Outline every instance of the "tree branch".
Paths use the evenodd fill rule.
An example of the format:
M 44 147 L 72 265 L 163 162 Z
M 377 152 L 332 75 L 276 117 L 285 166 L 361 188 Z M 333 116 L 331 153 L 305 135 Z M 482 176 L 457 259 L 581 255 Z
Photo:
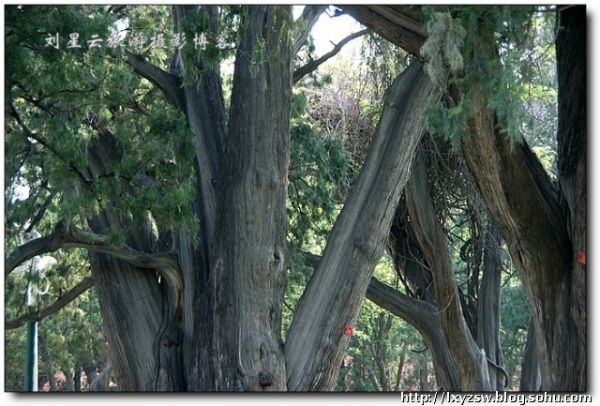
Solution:
M 93 286 L 93 280 L 91 276 L 85 278 L 75 286 L 57 298 L 55 302 L 48 306 L 31 315 L 27 315 L 11 320 L 5 321 L 5 330 L 10 330 L 18 328 L 30 321 L 38 321 L 56 313 Z
M 127 62 L 133 67 L 135 72 L 148 80 L 158 87 L 164 94 L 168 102 L 180 109 L 184 111 L 185 105 L 183 99 L 183 94 L 180 88 L 180 82 L 177 77 L 157 67 L 149 62 L 142 55 L 136 54 L 126 51 L 127 58 Z
M 292 56 L 296 55 L 305 43 L 310 32 L 312 28 L 317 21 L 321 14 L 327 9 L 327 5 L 306 5 L 301 15 L 300 19 L 304 24 L 301 31 L 298 36 L 294 41 L 291 52 Z
M 53 146 L 49 143 L 42 137 L 38 134 L 32 131 L 25 123 L 22 119 L 11 100 L 9 104 L 11 114 L 15 119 L 24 132 L 27 137 L 31 138 L 50 151 L 58 157 L 68 169 L 76 173 L 77 175 L 84 184 L 88 184 L 90 182 L 77 166 L 76 166 L 74 162 L 62 156 L 62 154 Z
M 457 369 L 441 327 L 440 320 L 437 310 L 433 305 L 424 301 L 406 296 L 397 290 L 383 283 L 376 278 L 372 276 L 365 297 L 375 304 L 407 322 L 417 329 L 431 350 L 436 370 L 436 377 L 440 385 L 446 390 L 460 390 L 460 383 Z M 302 256 L 306 265 L 316 269 L 322 257 L 308 252 L 303 252 Z
M 427 37 L 427 33 L 418 13 L 411 6 L 389 5 L 344 5 L 339 7 L 349 14 L 362 24 L 373 30 L 384 38 L 400 47 L 420 59 L 420 49 Z
M 318 67 L 337 54 L 344 46 L 346 44 L 354 39 L 359 37 L 365 34 L 370 30 L 366 29 L 354 33 L 346 37 L 336 44 L 332 50 L 315 60 L 309 62 L 305 65 L 295 70 L 293 76 L 293 82 L 296 83 L 305 76 L 310 73 L 317 69 Z
M 17 267 L 27 260 L 42 254 L 56 251 L 60 247 L 61 241 L 60 223 L 51 234 L 46 236 L 34 239 L 16 248 L 8 257 L 5 262 L 5 278 Z
M 179 265 L 177 255 L 170 253 L 147 253 L 136 250 L 126 245 L 112 245 L 107 236 L 77 229 L 73 226 L 66 228 L 60 222 L 50 235 L 38 238 L 28 242 L 16 248 L 7 259 L 5 265 L 5 276 L 9 275 L 14 269 L 24 262 L 36 256 L 46 253 L 53 252 L 61 248 L 83 248 L 93 251 L 110 255 L 125 261 L 137 267 L 148 269 L 179 270 Z
M 179 269 L 177 255 L 169 253 L 154 253 L 150 254 L 136 250 L 126 245 L 112 245 L 109 241 L 109 237 L 104 235 L 94 233 L 78 229 L 72 226 L 67 234 L 63 236 L 63 242 L 61 248 L 69 248 L 73 247 L 80 248 L 85 248 L 93 251 L 110 255 L 125 261 L 137 267 L 148 269 Z

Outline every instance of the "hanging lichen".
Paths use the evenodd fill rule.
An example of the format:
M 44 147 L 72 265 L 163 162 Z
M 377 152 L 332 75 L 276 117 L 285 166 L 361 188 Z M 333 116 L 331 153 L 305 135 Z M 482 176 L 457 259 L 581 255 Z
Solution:
M 443 88 L 447 86 L 448 79 L 450 75 L 457 75 L 463 70 L 464 62 L 461 51 L 467 31 L 463 28 L 459 19 L 454 19 L 449 12 L 436 12 L 427 25 L 428 36 L 427 40 L 421 49 L 421 54 L 428 62 L 425 66 L 426 71 L 433 81 Z

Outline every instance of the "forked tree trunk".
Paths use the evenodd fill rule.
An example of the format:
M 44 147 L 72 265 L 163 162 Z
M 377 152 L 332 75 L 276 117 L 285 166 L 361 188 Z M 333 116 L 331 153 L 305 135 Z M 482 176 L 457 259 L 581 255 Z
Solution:
M 134 228 L 107 210 L 89 221 L 93 231 L 106 233 L 111 229 L 128 229 L 127 246 L 147 254 L 162 251 L 170 267 L 144 266 L 145 261 L 120 260 L 105 254 L 91 254 L 94 281 L 97 286 L 112 363 L 120 390 L 197 390 L 204 391 L 333 390 L 348 337 L 343 333 L 344 327 L 353 324 L 384 243 L 402 188 L 406 182 L 414 152 L 423 133 L 423 107 L 433 90 L 419 63 L 413 64 L 395 83 L 390 91 L 373 146 L 359 180 L 335 226 L 323 260 L 309 284 L 289 332 L 284 354 L 281 338 L 281 311 L 286 263 L 286 227 L 287 169 L 289 161 L 289 124 L 291 88 L 290 7 L 254 6 L 242 10 L 228 129 L 225 120 L 219 73 L 198 58 L 190 60 L 177 55 L 170 74 L 158 69 L 139 56 L 128 54 L 128 62 L 141 74 L 162 90 L 169 102 L 184 112 L 196 139 L 197 192 L 194 205 L 200 228 L 197 245 L 186 232 L 159 230 L 159 237 L 152 236 L 149 219 L 145 227 Z M 101 176 L 110 162 L 121 158 L 109 132 L 92 146 L 90 175 Z M 175 26 L 183 28 L 194 19 L 197 7 L 174 7 Z M 219 30 L 214 6 L 205 6 L 211 31 Z M 194 69 L 200 71 L 200 81 L 182 86 L 182 77 Z
M 560 198 L 537 159 L 525 143 L 511 146 L 505 135 L 498 131 L 494 114 L 487 108 L 488 102 L 482 98 L 469 101 L 477 110 L 471 126 L 472 133 L 462 144 L 465 158 L 492 215 L 498 224 L 512 256 L 522 274 L 536 328 L 542 374 L 542 389 L 555 390 L 586 390 L 586 314 L 585 307 L 586 195 L 585 132 L 586 114 L 586 18 L 585 6 L 558 7 L 556 45 L 559 89 L 558 166 L 559 172 Z M 388 40 L 416 55 L 426 38 L 421 17 L 402 6 L 343 6 L 345 10 Z M 493 48 L 494 40 L 482 41 L 486 48 L 481 54 L 496 58 Z
M 234 81 L 230 126 L 225 144 L 225 122 L 220 80 L 217 73 L 210 68 L 203 69 L 201 80 L 180 90 L 180 78 L 151 66 L 141 58 L 131 58 L 130 62 L 136 70 L 161 88 L 170 102 L 184 111 L 197 141 L 197 197 L 194 202 L 200 225 L 199 245 L 193 246 L 186 232 L 178 232 L 166 239 L 169 243 L 167 249 L 177 257 L 180 269 L 172 278 L 162 278 L 160 285 L 155 271 L 145 269 L 137 271 L 124 262 L 102 254 L 92 254 L 92 267 L 101 305 L 105 332 L 110 345 L 110 355 L 121 390 L 285 390 L 285 365 L 279 329 L 285 257 L 285 205 L 287 176 L 290 96 L 291 92 L 289 41 L 289 7 L 250 7 L 244 10 Z M 127 245 L 144 252 L 155 252 L 160 249 L 150 237 L 150 230 L 140 230 L 128 238 Z M 98 163 L 95 175 L 101 174 L 104 165 L 119 156 L 108 142 L 94 148 Z M 93 230 L 105 232 L 110 228 L 124 228 L 106 213 L 94 221 Z M 191 7 L 174 7 L 175 24 L 182 27 L 198 10 Z M 173 71 L 182 76 L 187 70 L 202 69 L 201 60 L 184 62 L 179 55 Z M 214 8 L 208 7 L 211 28 L 216 31 Z
M 540 367 L 542 375 L 542 390 L 586 390 L 585 306 L 585 261 L 577 262 L 583 257 L 578 253 L 585 252 L 585 61 L 585 7 L 575 6 L 559 9 L 557 43 L 557 61 L 559 81 L 559 126 L 558 133 L 560 194 L 552 185 L 541 165 L 524 140 L 520 144 L 512 146 L 506 136 L 498 131 L 493 113 L 486 108 L 484 99 L 474 100 L 474 105 L 481 107 L 471 125 L 472 133 L 463 144 L 466 159 L 492 214 L 498 223 L 511 255 L 521 272 L 532 311 L 540 357 Z M 561 196 L 566 203 L 561 208 L 557 195 Z

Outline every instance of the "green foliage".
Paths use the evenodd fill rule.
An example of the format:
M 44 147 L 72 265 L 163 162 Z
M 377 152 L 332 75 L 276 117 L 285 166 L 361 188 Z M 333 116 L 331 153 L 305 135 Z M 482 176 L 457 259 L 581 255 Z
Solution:
M 514 276 L 505 280 L 501 301 L 501 319 L 500 338 L 505 360 L 505 365 L 509 376 L 516 375 L 514 382 L 518 384 L 520 376 L 516 374 L 517 366 L 521 365 L 524 350 L 527 338 L 527 333 L 531 316 L 530 309 L 525 293 L 518 277 Z
M 538 81 L 531 73 L 524 75 L 524 61 L 536 55 L 545 54 L 551 51 L 552 39 L 548 36 L 542 37 L 545 42 L 542 48 L 534 49 L 532 38 L 540 38 L 539 30 L 546 25 L 539 20 L 551 21 L 550 13 L 536 13 L 533 6 L 464 6 L 445 8 L 434 6 L 423 8 L 429 21 L 427 26 L 429 37 L 422 49 L 422 56 L 427 60 L 426 69 L 432 80 L 448 93 L 444 99 L 431 102 L 427 112 L 428 131 L 455 141 L 466 134 L 467 122 L 474 117 L 480 96 L 487 101 L 487 105 L 496 113 L 497 127 L 513 142 L 521 142 L 527 126 L 533 126 L 526 107 L 531 96 L 531 85 Z M 458 94 L 460 99 L 453 98 Z
M 15 200 L 11 196 L 15 189 L 7 188 L 7 224 L 23 225 L 49 193 L 57 198 L 47 210 L 54 213 L 56 220 L 73 219 L 80 215 L 88 216 L 109 205 L 115 214 L 141 221 L 149 210 L 166 227 L 181 227 L 193 230 L 196 226 L 191 206 L 194 196 L 194 175 L 191 163 L 193 156 L 193 136 L 182 113 L 177 111 L 156 95 L 153 85 L 141 78 L 116 54 L 105 48 L 101 51 L 61 49 L 43 46 L 46 33 L 58 32 L 62 39 L 72 32 L 79 32 L 82 43 L 94 33 L 105 37 L 123 19 L 107 13 L 103 7 L 95 6 L 59 7 L 11 7 L 7 11 L 12 17 L 6 28 L 10 33 L 7 43 L 7 55 L 27 53 L 26 58 L 8 67 L 7 95 L 21 122 L 10 115 L 5 143 L 7 149 L 14 152 L 7 161 L 11 180 L 31 189 L 29 199 Z M 104 142 L 103 133 L 109 131 L 116 140 L 110 159 L 103 162 L 106 167 L 100 176 L 89 177 L 85 169 L 92 161 L 86 150 L 95 143 Z M 128 22 L 133 29 L 161 28 L 156 22 L 166 20 L 165 7 L 133 7 L 128 12 Z M 29 131 L 36 136 L 27 137 Z
M 291 259 L 288 265 L 291 271 L 288 277 L 284 314 L 284 331 L 286 331 L 294 311 L 294 307 L 308 282 L 312 269 L 304 264 L 303 252 L 320 252 L 324 247 L 323 243 L 330 230 L 339 211 L 335 198 L 340 188 L 349 185 L 348 172 L 352 157 L 344 150 L 340 141 L 333 135 L 321 136 L 303 117 L 293 119 L 291 130 L 291 160 L 288 177 L 289 177 L 287 212 L 289 226 L 288 243 Z
M 6 331 L 4 337 L 5 352 L 4 363 L 4 391 L 22 391 L 24 387 L 25 377 L 25 371 L 26 353 L 25 349 L 27 344 L 27 327 L 22 327 L 18 329 Z
M 458 105 L 447 107 L 443 104 L 437 101 L 431 102 L 425 112 L 427 130 L 432 134 L 440 136 L 446 140 L 451 142 L 455 142 L 465 136 L 468 130 L 467 123 L 468 118 L 467 114 L 468 108 L 466 99 L 462 98 Z
M 95 291 L 90 289 L 57 313 L 39 322 L 39 329 L 48 351 L 49 360 L 39 359 L 40 388 L 47 381 L 46 371 L 69 373 L 78 366 L 87 365 L 99 365 L 106 359 L 106 349 L 101 327 L 102 323 Z M 52 257 L 46 256 L 33 259 L 16 269 L 6 281 L 6 305 L 5 316 L 7 320 L 34 313 L 56 301 L 61 295 L 81 281 L 89 272 L 89 266 L 82 250 L 72 250 L 67 252 L 57 251 Z M 17 329 L 7 331 L 5 338 L 5 365 L 6 375 L 5 386 L 7 390 L 18 391 L 23 390 L 27 328 L 24 326 Z M 27 292 L 34 293 L 32 300 L 27 300 Z
M 298 119 L 291 126 L 291 160 L 289 174 L 290 183 L 289 188 L 288 219 L 290 226 L 290 243 L 294 246 L 300 248 L 309 241 L 311 232 L 313 237 L 321 240 L 325 238 L 328 233 L 337 212 L 335 201 L 335 193 L 342 186 L 348 184 L 348 171 L 350 163 L 350 156 L 343 148 L 340 141 L 332 134 L 320 136 L 311 125 Z

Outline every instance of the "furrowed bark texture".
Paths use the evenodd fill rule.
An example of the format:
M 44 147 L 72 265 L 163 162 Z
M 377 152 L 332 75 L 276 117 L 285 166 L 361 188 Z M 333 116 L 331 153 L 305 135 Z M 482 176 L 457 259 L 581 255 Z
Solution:
M 458 370 L 450 352 L 441 326 L 438 312 L 434 304 L 415 298 L 407 296 L 372 277 L 367 290 L 366 298 L 391 313 L 401 318 L 419 331 L 432 353 L 435 374 L 438 385 L 443 390 L 460 391 L 460 385 Z M 306 265 L 316 268 L 321 257 L 305 252 L 304 257 Z
M 585 349 L 585 261 L 580 262 L 580 251 L 585 252 L 585 87 L 585 9 L 574 7 L 559 11 L 561 29 L 557 37 L 557 61 L 559 77 L 559 177 L 562 195 L 568 209 L 561 209 L 559 196 L 538 161 L 525 142 L 511 146 L 507 138 L 497 131 L 494 114 L 485 109 L 483 99 L 476 102 L 481 107 L 472 124 L 472 133 L 463 144 L 466 159 L 492 214 L 500 226 L 512 257 L 520 267 L 532 311 L 540 356 L 542 390 L 584 390 L 586 372 Z
M 437 305 L 442 327 L 452 355 L 459 369 L 461 389 L 467 391 L 490 390 L 487 372 L 487 361 L 480 351 L 471 334 L 464 317 L 459 297 L 459 293 L 449 255 L 446 237 L 436 215 L 432 202 L 427 179 L 426 156 L 420 151 L 414 161 L 412 175 L 407 185 L 406 194 L 406 201 L 411 224 L 422 251 L 432 271 Z
M 504 359 L 500 342 L 500 324 L 501 314 L 500 310 L 501 272 L 500 246 L 501 242 L 500 232 L 497 226 L 493 223 L 488 226 L 485 238 L 485 246 L 483 262 L 483 273 L 478 297 L 477 338 L 478 346 L 484 350 L 489 361 L 489 378 L 491 389 L 501 391 L 505 389 L 505 385 L 508 384 L 504 369 Z
M 481 106 L 471 126 L 472 134 L 462 143 L 467 163 L 476 180 L 489 208 L 499 225 L 512 257 L 521 270 L 536 326 L 542 373 L 542 389 L 555 390 L 583 390 L 585 386 L 585 297 L 583 268 L 573 257 L 573 248 L 569 239 L 565 219 L 559 207 L 556 194 L 547 175 L 524 140 L 520 144 L 511 146 L 509 140 L 497 131 L 494 114 L 486 109 L 484 100 L 478 100 L 477 105 Z M 564 101 L 564 92 L 559 92 L 559 99 Z
M 541 377 L 539 365 L 539 360 L 536 334 L 534 330 L 535 328 L 535 324 L 532 318 L 529 324 L 526 345 L 525 347 L 521 365 L 521 379 L 519 389 L 521 391 L 539 391 L 541 384 Z
M 507 138 L 497 132 L 494 115 L 485 109 L 482 99 L 478 103 L 482 108 L 473 123 L 473 133 L 464 143 L 465 156 L 491 212 L 498 222 L 512 257 L 520 267 L 532 311 L 540 357 L 543 390 L 586 390 L 585 308 L 585 261 L 579 262 L 579 250 L 585 252 L 585 151 L 585 8 L 576 6 L 558 10 L 559 28 L 556 45 L 559 82 L 559 174 L 562 196 L 566 201 L 568 211 L 561 210 L 556 192 L 542 167 L 525 142 L 511 147 Z
M 339 7 L 352 16 L 357 20 L 380 35 L 420 59 L 420 49 L 425 41 L 427 34 L 425 28 L 420 21 L 420 14 L 419 10 L 411 6 L 391 5 L 344 5 Z
M 289 162 L 289 132 L 291 76 L 289 25 L 291 19 L 289 7 L 277 6 L 254 6 L 246 9 L 242 15 L 240 40 L 236 59 L 229 132 L 225 144 L 225 167 L 220 195 L 213 283 L 215 294 L 213 346 L 215 350 L 215 366 L 217 390 L 281 391 L 286 389 L 285 366 L 280 330 L 286 255 L 286 223 L 287 173 Z
M 159 284 L 156 272 L 134 267 L 126 262 L 111 255 L 90 251 L 89 255 L 94 282 L 99 298 L 105 336 L 110 343 L 109 354 L 121 389 L 127 391 L 178 390 L 183 388 L 179 362 L 180 358 L 178 346 L 180 338 L 178 329 L 174 324 L 175 296 L 166 285 L 167 281 Z M 114 140 L 107 133 L 95 140 L 90 150 L 89 176 L 99 176 L 103 174 L 108 164 L 121 156 Z M 126 229 L 127 223 L 113 215 L 107 210 L 89 219 L 90 227 L 96 233 L 105 233 L 112 229 Z M 127 247 L 143 252 L 152 252 L 156 250 L 148 228 L 133 228 L 126 238 Z
M 293 391 L 332 390 L 335 384 L 345 349 L 351 338 L 344 334 L 344 327 L 353 325 L 376 264 L 380 258 L 401 192 L 408 178 L 413 155 L 424 131 L 422 108 L 434 91 L 420 64 L 415 62 L 397 78 L 386 96 L 384 110 L 362 171 L 329 237 L 323 256 L 300 301 L 290 329 L 285 349 L 286 357 L 288 389 Z
M 558 166 L 560 187 L 566 206 L 567 231 L 571 241 L 571 265 L 564 279 L 569 288 L 567 303 L 570 313 L 564 316 L 568 319 L 568 325 L 558 337 L 554 336 L 552 350 L 554 387 L 558 390 L 586 390 L 587 365 L 586 360 L 586 258 L 586 213 L 586 139 L 586 94 L 587 90 L 586 71 L 587 62 L 586 45 L 586 8 L 581 6 L 559 7 L 557 22 L 559 31 L 556 40 L 559 95 L 558 109 L 559 117 L 558 140 Z
M 225 116 L 221 82 L 218 70 L 204 64 L 199 57 L 184 61 L 181 54 L 177 53 L 171 70 L 182 79 L 190 71 L 197 71 L 200 76 L 198 81 L 182 87 L 184 110 L 189 127 L 195 135 L 196 155 L 194 166 L 196 178 L 196 193 L 193 204 L 199 226 L 198 244 L 192 245 L 192 237 L 186 231 L 179 231 L 174 234 L 175 245 L 182 271 L 183 287 L 183 343 L 182 347 L 187 387 L 188 391 L 209 391 L 216 390 L 216 383 L 214 375 L 213 314 L 210 310 L 215 297 L 210 283 L 217 217 L 217 194 L 221 184 L 222 158 L 223 143 L 225 139 Z M 205 13 L 208 17 L 210 33 L 214 36 L 219 31 L 217 6 L 174 6 L 173 11 L 175 28 L 182 31 L 187 19 L 194 19 L 198 13 Z
M 542 331 L 553 331 L 557 301 L 549 297 L 550 292 L 557 294 L 561 289 L 559 281 L 566 265 L 564 256 L 567 251 L 568 243 L 561 234 L 562 223 L 560 213 L 552 195 L 551 185 L 541 166 L 525 142 L 511 147 L 509 140 L 497 131 L 493 114 L 485 108 L 484 100 L 479 100 L 477 104 L 481 107 L 474 121 L 473 133 L 463 143 L 466 161 L 476 180 L 491 213 L 499 224 L 512 257 L 517 263 L 524 274 L 524 283 L 527 290 L 534 317 L 541 322 L 541 317 L 547 320 Z M 542 343 L 540 350 L 547 354 Z

